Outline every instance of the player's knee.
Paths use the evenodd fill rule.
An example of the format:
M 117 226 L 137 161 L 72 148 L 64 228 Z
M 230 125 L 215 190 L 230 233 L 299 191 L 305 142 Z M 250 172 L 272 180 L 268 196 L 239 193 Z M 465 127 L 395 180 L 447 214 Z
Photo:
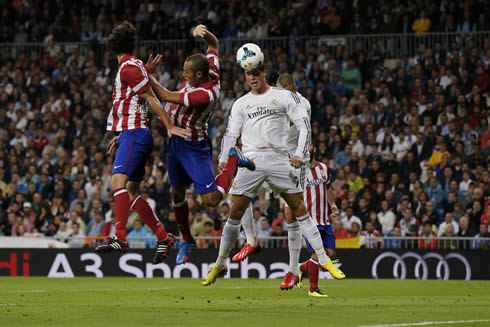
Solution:
M 128 179 L 126 175 L 122 174 L 113 174 L 111 178 L 111 186 L 112 190 L 114 190 L 122 188 L 126 188 L 127 181 Z
M 177 188 L 173 188 L 171 189 L 172 201 L 175 203 L 179 203 L 184 201 L 185 199 L 185 189 Z
M 222 199 L 221 193 L 217 192 L 213 192 L 201 195 L 204 203 L 207 206 L 214 207 L 218 206 Z

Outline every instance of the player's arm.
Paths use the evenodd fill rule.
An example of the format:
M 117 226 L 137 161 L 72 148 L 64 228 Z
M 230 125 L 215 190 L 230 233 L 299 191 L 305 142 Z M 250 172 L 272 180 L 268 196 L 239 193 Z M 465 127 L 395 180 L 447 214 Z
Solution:
M 310 141 L 310 137 L 311 131 L 310 120 L 308 116 L 307 111 L 304 105 L 296 94 L 289 92 L 291 94 L 286 107 L 288 118 L 292 121 L 299 132 L 298 143 L 294 156 L 291 161 L 291 165 L 297 168 L 301 167 L 303 160 L 307 157 Z
M 160 102 L 155 95 L 151 87 L 149 87 L 145 92 L 140 95 L 148 104 L 151 108 L 160 118 L 167 129 L 168 136 L 170 137 L 173 135 L 179 136 L 183 138 L 186 138 L 191 136 L 190 132 L 187 131 L 172 124 L 167 114 L 163 108 Z
M 227 128 L 222 140 L 221 148 L 221 152 L 219 156 L 219 168 L 223 169 L 228 159 L 228 155 L 230 151 L 230 149 L 236 145 L 236 139 L 240 136 L 240 132 L 243 122 L 243 117 L 239 105 L 236 101 L 232 107 L 231 113 L 229 119 Z
M 332 217 L 334 218 L 338 217 L 339 213 L 339 211 L 335 201 L 336 201 L 336 196 L 334 191 L 332 188 L 328 187 L 327 192 L 327 200 L 332 209 Z
M 205 41 L 208 46 L 208 47 L 207 51 L 211 51 L 216 53 L 218 56 L 219 46 L 219 42 L 217 38 L 213 33 L 208 30 L 207 29 L 205 25 L 200 24 L 195 28 L 193 32 L 193 36 L 196 38 L 201 38 Z

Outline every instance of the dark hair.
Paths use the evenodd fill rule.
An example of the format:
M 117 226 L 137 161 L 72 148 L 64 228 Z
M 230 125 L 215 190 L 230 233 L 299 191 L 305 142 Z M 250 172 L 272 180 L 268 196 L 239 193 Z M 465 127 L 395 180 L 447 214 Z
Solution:
M 196 73 L 200 71 L 201 73 L 202 71 L 203 76 L 208 76 L 209 72 L 209 62 L 207 58 L 204 54 L 198 53 L 187 57 L 186 61 L 190 62 L 192 66 L 192 70 Z
M 132 54 L 135 48 L 137 32 L 135 27 L 128 21 L 124 21 L 118 25 L 114 28 L 109 36 L 107 43 L 108 49 L 116 55 L 123 54 Z

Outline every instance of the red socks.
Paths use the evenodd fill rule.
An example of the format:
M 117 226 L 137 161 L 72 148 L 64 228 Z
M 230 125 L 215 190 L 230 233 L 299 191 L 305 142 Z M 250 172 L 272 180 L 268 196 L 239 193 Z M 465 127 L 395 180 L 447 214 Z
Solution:
M 130 199 L 129 194 L 126 188 L 120 188 L 113 191 L 115 204 L 114 208 L 116 220 L 116 230 L 115 235 L 121 242 L 127 243 L 126 232 L 127 223 L 129 214 L 130 206 Z
M 300 265 L 300 270 L 303 274 L 304 273 L 308 272 L 310 284 L 310 292 L 314 292 L 318 289 L 318 285 L 319 273 L 318 262 L 313 259 L 310 259 Z
M 173 204 L 173 207 L 178 227 L 183 239 L 187 242 L 191 242 L 193 241 L 193 237 L 192 237 L 189 225 L 189 208 L 187 203 L 188 202 L 184 200 L 183 202 L 177 204 Z
M 216 182 L 219 192 L 223 194 L 223 197 L 228 192 L 230 188 L 235 174 L 237 169 L 238 158 L 236 156 L 233 156 L 229 157 L 226 165 L 224 170 L 217 176 L 216 177 Z
M 308 262 L 308 267 L 310 286 L 310 292 L 315 292 L 318 288 L 318 283 L 319 273 L 318 262 L 311 258 Z
M 167 238 L 168 234 L 162 226 L 159 220 L 156 216 L 153 210 L 145 199 L 138 195 L 131 204 L 131 208 L 140 216 L 146 225 L 148 225 L 150 229 L 154 232 L 157 237 L 158 241 L 162 241 Z

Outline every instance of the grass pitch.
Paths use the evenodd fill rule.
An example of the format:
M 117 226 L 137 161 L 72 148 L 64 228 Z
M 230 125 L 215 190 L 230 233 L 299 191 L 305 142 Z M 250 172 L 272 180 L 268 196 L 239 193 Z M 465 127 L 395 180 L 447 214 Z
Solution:
M 206 288 L 200 285 L 200 280 L 192 279 L 81 278 L 67 279 L 29 278 L 15 278 L 1 277 L 0 282 L 0 326 L 153 326 L 312 326 L 360 326 L 405 323 L 409 324 L 438 321 L 488 320 L 484 322 L 461 322 L 442 326 L 468 326 L 475 327 L 490 326 L 490 282 L 475 281 L 361 280 L 320 280 L 320 287 L 330 298 L 311 298 L 307 296 L 309 280 L 305 279 L 303 288 L 280 292 L 279 288 L 280 280 L 236 279 L 219 279 L 216 284 Z

